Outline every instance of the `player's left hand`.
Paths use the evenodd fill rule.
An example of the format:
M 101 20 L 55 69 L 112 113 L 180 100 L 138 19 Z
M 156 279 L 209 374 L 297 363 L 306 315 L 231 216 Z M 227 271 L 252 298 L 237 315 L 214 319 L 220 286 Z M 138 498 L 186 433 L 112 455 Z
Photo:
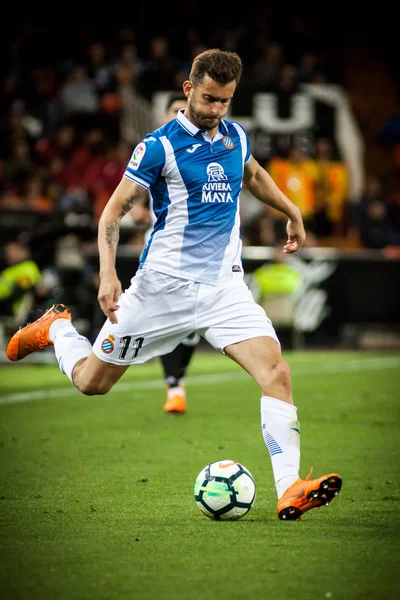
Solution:
M 301 249 L 304 244 L 306 239 L 306 235 L 303 223 L 302 222 L 294 223 L 289 219 L 287 223 L 287 230 L 288 238 L 284 246 L 284 253 L 293 253 Z

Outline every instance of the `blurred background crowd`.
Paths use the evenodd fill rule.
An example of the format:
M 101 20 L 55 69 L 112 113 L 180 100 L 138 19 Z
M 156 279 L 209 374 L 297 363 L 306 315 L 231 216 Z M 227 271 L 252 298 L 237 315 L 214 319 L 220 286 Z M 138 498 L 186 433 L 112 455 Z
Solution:
M 97 24 L 65 23 L 63 27 L 18 21 L 6 32 L 0 111 L 0 315 L 14 318 L 17 311 L 26 318 L 22 308 L 27 289 L 34 291 L 29 311 L 46 307 L 62 295 L 64 303 L 79 301 L 79 316 L 92 320 L 97 296 L 97 270 L 90 258 L 95 253 L 97 222 L 102 209 L 121 178 L 136 143 L 159 124 L 169 94 L 181 90 L 193 57 L 206 48 L 218 47 L 239 52 L 244 62 L 244 74 L 228 116 L 242 123 L 249 132 L 253 153 L 282 189 L 301 208 L 308 232 L 308 247 L 376 250 L 389 257 L 400 257 L 400 71 L 391 45 L 390 24 L 385 25 L 387 36 L 379 36 L 379 18 L 365 20 L 365 15 L 330 15 L 328 20 L 305 8 L 301 15 L 280 8 L 255 10 L 239 18 L 225 14 L 211 27 L 212 14 L 201 15 L 199 2 L 187 1 L 175 9 L 159 7 L 151 15 L 143 9 L 123 20 L 105 18 Z M 243 242 L 245 246 L 272 246 L 281 240 L 285 223 L 279 214 L 255 201 L 244 188 L 241 201 Z M 148 207 L 124 217 L 120 244 L 138 255 L 151 222 Z M 21 275 L 21 264 L 30 265 Z M 15 290 L 15 276 L 20 284 Z

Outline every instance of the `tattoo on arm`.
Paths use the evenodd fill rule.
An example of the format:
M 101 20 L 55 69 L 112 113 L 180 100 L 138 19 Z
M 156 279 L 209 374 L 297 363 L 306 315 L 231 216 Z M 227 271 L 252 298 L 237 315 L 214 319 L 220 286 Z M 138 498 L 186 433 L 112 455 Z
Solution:
M 135 204 L 139 201 L 141 197 L 141 193 L 140 192 L 136 192 L 136 193 L 131 195 L 122 206 L 121 214 L 120 216 L 121 218 L 130 211 Z
M 105 230 L 105 241 L 107 246 L 111 251 L 115 258 L 119 240 L 120 230 L 120 221 L 124 215 L 126 215 L 137 202 L 141 199 L 142 195 L 141 191 L 140 190 L 130 195 L 121 207 L 120 215 L 108 224 Z
M 107 226 L 105 234 L 106 243 L 115 256 L 118 243 L 119 239 L 119 235 L 120 229 L 119 222 L 115 221 Z

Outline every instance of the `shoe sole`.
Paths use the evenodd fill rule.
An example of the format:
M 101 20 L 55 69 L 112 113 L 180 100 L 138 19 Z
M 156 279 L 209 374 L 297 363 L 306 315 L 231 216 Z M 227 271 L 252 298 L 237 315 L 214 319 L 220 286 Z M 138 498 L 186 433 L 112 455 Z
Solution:
M 283 509 L 279 512 L 278 516 L 280 520 L 296 520 L 301 518 L 304 513 L 313 508 L 318 508 L 323 505 L 328 506 L 333 499 L 337 496 L 341 489 L 342 485 L 342 479 L 338 476 L 331 476 L 321 481 L 319 487 L 315 490 L 310 491 L 307 496 L 307 499 L 311 502 L 319 502 L 306 510 L 302 510 L 295 506 L 290 506 Z

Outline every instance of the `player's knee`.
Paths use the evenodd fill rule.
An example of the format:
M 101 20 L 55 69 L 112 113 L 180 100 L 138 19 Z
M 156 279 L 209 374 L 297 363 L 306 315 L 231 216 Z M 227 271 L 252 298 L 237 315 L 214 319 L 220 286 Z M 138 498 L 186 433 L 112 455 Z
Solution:
M 290 368 L 287 362 L 281 358 L 278 363 L 276 367 L 275 372 L 276 381 L 286 389 L 289 393 L 291 390 L 291 377 Z
M 112 388 L 112 383 L 102 380 L 98 381 L 94 380 L 78 380 L 73 382 L 78 390 L 83 394 L 88 396 L 103 395 L 107 394 Z
M 262 389 L 267 390 L 273 387 L 274 389 L 278 387 L 284 389 L 287 394 L 290 394 L 291 390 L 291 379 L 290 368 L 287 362 L 281 357 L 277 357 L 274 361 L 267 366 L 264 373 L 261 384 Z

